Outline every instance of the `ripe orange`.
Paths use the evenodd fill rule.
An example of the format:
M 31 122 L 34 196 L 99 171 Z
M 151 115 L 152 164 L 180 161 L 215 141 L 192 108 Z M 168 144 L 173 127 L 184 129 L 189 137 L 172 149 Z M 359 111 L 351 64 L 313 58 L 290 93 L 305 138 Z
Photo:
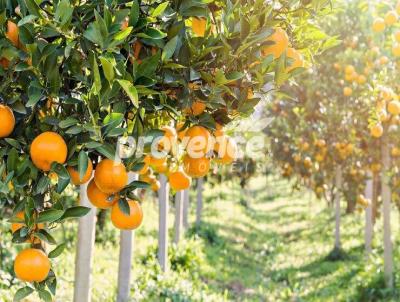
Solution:
M 286 50 L 288 47 L 289 43 L 289 39 L 287 34 L 283 29 L 278 27 L 277 29 L 276 27 L 274 33 L 270 36 L 268 37 L 266 41 L 271 42 L 275 43 L 274 44 L 265 46 L 261 51 L 261 52 L 264 57 L 269 55 L 273 55 L 275 59 L 279 58 Z
M 397 12 L 395 11 L 388 11 L 385 16 L 385 18 L 384 20 L 386 25 L 392 25 L 397 22 L 398 18 Z
M 288 48 L 287 51 L 287 58 L 291 59 L 291 61 L 286 69 L 286 72 L 289 72 L 297 68 L 304 67 L 304 60 L 301 54 L 296 49 L 292 48 Z
M 118 202 L 113 206 L 111 212 L 111 220 L 114 226 L 119 229 L 124 230 L 133 230 L 137 228 L 141 225 L 143 218 L 143 213 L 140 205 L 137 201 L 133 200 L 128 200 L 130 211 L 130 215 L 125 214 L 120 208 Z
M 7 31 L 6 36 L 12 43 L 15 47 L 19 47 L 19 29 L 17 25 L 13 21 L 9 20 L 7 23 Z
M 385 22 L 382 18 L 378 18 L 374 20 L 372 27 L 373 32 L 378 33 L 383 32 L 385 29 Z
M 183 129 L 183 128 L 185 124 L 185 122 L 179 122 L 176 127 L 177 131 L 178 138 L 182 141 L 184 139 L 186 132 L 188 128 Z
M 151 188 L 153 192 L 157 192 L 160 188 L 160 182 L 158 180 L 154 180 L 151 184 Z
M 121 29 L 122 31 L 129 27 L 129 19 L 127 16 L 123 21 L 121 25 Z
M 180 170 L 179 170 L 169 174 L 169 181 L 171 188 L 175 190 L 176 191 L 184 190 L 190 187 L 191 183 L 191 179 L 184 171 Z
M 391 114 L 396 116 L 400 114 L 400 102 L 395 100 L 391 101 L 390 101 L 388 105 L 388 112 Z
M 177 133 L 175 128 L 168 126 L 164 126 L 160 129 L 163 131 L 164 131 L 164 136 L 160 138 L 160 140 L 158 144 L 160 150 L 168 152 L 172 150 L 175 146 L 177 141 Z
M 200 37 L 204 37 L 205 35 L 206 27 L 207 23 L 207 19 L 203 17 L 199 18 L 200 17 L 193 17 L 192 20 L 192 29 L 195 34 Z
M 345 73 L 348 74 L 353 74 L 355 73 L 355 69 L 354 66 L 350 65 L 347 65 L 345 68 Z
M 389 63 L 389 58 L 387 56 L 383 56 L 379 58 L 379 64 L 382 65 L 387 65 L 385 64 Z
M 25 223 L 12 223 L 11 228 L 12 233 L 14 233 L 23 227 L 26 226 Z M 37 237 L 36 239 L 32 234 L 31 238 L 26 240 L 26 242 L 37 243 L 41 242 L 40 241 Z M 34 226 L 34 229 L 37 230 L 44 229 L 44 227 L 45 227 L 43 223 L 39 223 Z M 25 212 L 21 211 L 14 216 L 20 219 L 24 220 L 24 213 Z
M 127 184 L 128 180 L 128 176 L 125 165 L 122 162 L 118 163 L 112 160 L 108 159 L 103 159 L 97 166 L 94 175 L 94 180 L 97 186 L 102 192 L 110 194 L 120 192 Z
M 200 115 L 204 112 L 206 108 L 206 104 L 204 102 L 198 101 L 194 101 L 189 111 L 192 115 L 196 116 Z
M 367 81 L 367 79 L 365 75 L 359 75 L 357 79 L 357 83 L 361 85 L 366 83 Z
M 85 173 L 85 174 L 81 180 L 80 178 L 79 171 L 76 170 L 75 167 L 71 166 L 68 166 L 67 169 L 70 175 L 72 183 L 75 185 L 80 185 L 84 184 L 89 181 L 92 175 L 93 169 L 93 165 L 91 160 L 89 158 L 88 163 L 87 169 Z
M 169 170 L 169 167 L 167 163 L 165 161 L 162 165 L 156 166 L 154 168 L 155 171 L 160 174 L 168 174 Z
M 400 42 L 400 31 L 397 31 L 395 34 L 395 40 L 398 42 Z
M 210 132 L 209 132 L 205 127 L 201 126 L 196 125 L 198 126 L 193 126 L 189 128 L 186 132 L 185 136 L 186 142 L 186 149 L 190 152 L 201 152 L 206 153 L 210 150 L 211 136 Z M 204 153 L 203 156 L 205 155 Z
M 183 162 L 184 171 L 191 177 L 194 178 L 198 178 L 203 177 L 209 172 L 210 168 L 210 161 L 209 159 L 205 157 L 199 158 L 193 158 L 188 155 L 185 155 Z
M 227 164 L 231 164 L 236 158 L 236 152 L 237 147 L 233 139 L 225 135 L 217 137 L 216 142 L 214 149 L 217 153 L 217 157 L 215 160 L 216 162 L 227 165 Z
M 1 123 L 0 132 L 0 138 L 4 138 L 9 136 L 13 131 L 15 126 L 15 118 L 13 112 L 10 107 L 3 105 L 0 104 L 0 119 Z
M 113 206 L 119 199 L 119 195 L 117 194 L 108 194 L 101 191 L 96 185 L 96 184 L 92 178 L 87 188 L 87 193 L 89 201 L 96 207 L 102 209 L 107 209 Z
M 14 262 L 14 270 L 17 277 L 19 279 L 26 282 L 40 282 L 46 279 L 50 271 L 50 262 L 46 254 L 42 250 L 29 248 L 22 251 L 18 254 Z
M 383 128 L 381 124 L 374 124 L 376 125 L 372 126 L 370 130 L 371 134 L 374 138 L 380 138 L 383 134 Z
M 348 96 L 347 97 L 352 95 L 353 91 L 350 87 L 345 87 L 343 90 L 343 91 L 344 96 Z
M 168 157 L 163 157 L 159 158 L 154 156 L 149 156 L 149 165 L 155 168 L 163 165 L 166 164 L 167 158 Z
M 35 166 L 39 169 L 45 171 L 49 171 L 53 162 L 64 164 L 67 158 L 68 149 L 66 144 L 63 138 L 58 134 L 54 132 L 44 132 L 35 138 L 32 143 L 30 148 L 30 152 L 31 158 Z
M 392 49 L 392 53 L 394 57 L 400 57 L 400 45 L 398 44 L 394 44 L 396 45 L 393 45 Z

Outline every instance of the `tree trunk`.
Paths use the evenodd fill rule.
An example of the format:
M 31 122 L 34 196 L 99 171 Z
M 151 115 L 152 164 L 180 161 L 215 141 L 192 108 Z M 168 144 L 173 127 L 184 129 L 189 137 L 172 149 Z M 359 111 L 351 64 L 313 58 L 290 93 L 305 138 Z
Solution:
M 178 191 L 175 196 L 175 235 L 174 240 L 175 244 L 178 244 L 181 239 L 183 226 L 183 207 L 184 199 L 183 201 L 184 195 L 184 191 Z
M 378 204 L 379 186 L 379 177 L 378 173 L 374 172 L 373 177 L 373 188 L 372 205 L 372 221 L 374 226 L 376 221 L 377 220 L 378 212 Z
M 95 239 L 96 209 L 89 201 L 87 195 L 87 184 L 85 184 L 80 186 L 80 205 L 91 208 L 90 212 L 86 216 L 79 218 L 78 235 L 78 240 L 76 250 L 74 288 L 74 302 L 91 302 L 91 275 L 93 259 L 93 254 Z
M 340 201 L 341 201 L 342 180 L 342 173 L 341 168 L 339 165 L 336 170 L 335 181 L 336 190 L 335 197 L 335 245 L 335 249 L 340 249 L 341 247 L 340 229 L 341 215 Z
M 186 231 L 189 227 L 189 214 L 190 210 L 189 189 L 186 189 L 184 192 L 184 199 L 183 216 L 183 226 Z
M 386 136 L 382 143 L 382 161 L 383 165 L 382 178 L 382 191 L 383 213 L 384 239 L 384 267 L 385 279 L 386 287 L 392 289 L 393 287 L 393 254 L 392 250 L 391 229 L 391 200 L 390 177 L 389 175 L 390 171 L 390 152 Z
M 160 176 L 160 188 L 158 192 L 159 202 L 159 231 L 158 246 L 159 244 L 158 251 L 158 260 L 160 265 L 163 272 L 168 272 L 168 222 L 169 200 L 169 184 L 166 176 L 162 174 Z
M 119 258 L 118 279 L 117 302 L 128 302 L 130 294 L 130 286 L 132 263 L 133 250 L 134 232 L 130 231 L 122 230 L 120 233 L 120 251 Z M 134 173 L 129 173 L 129 184 L 133 181 L 138 179 L 138 175 Z
M 371 204 L 373 197 L 373 182 L 372 175 L 369 171 L 368 174 L 368 178 L 366 182 L 365 193 L 365 198 L 369 200 L 370 202 L 366 208 L 365 211 L 365 253 L 367 257 L 371 254 L 372 248 L 373 231 L 372 210 L 372 204 Z
M 203 205 L 203 194 L 202 196 L 203 188 L 203 184 L 204 180 L 203 178 L 199 178 L 197 181 L 197 197 L 196 216 L 196 227 L 199 228 L 201 224 L 202 215 Z

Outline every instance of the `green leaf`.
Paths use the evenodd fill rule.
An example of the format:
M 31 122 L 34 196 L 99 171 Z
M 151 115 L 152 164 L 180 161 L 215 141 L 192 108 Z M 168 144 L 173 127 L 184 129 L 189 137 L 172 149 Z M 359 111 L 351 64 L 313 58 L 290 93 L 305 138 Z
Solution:
M 151 15 L 153 17 L 157 17 L 161 15 L 165 10 L 168 7 L 169 3 L 170 2 L 166 2 L 159 4 L 156 9 L 155 9 Z
M 55 15 L 55 19 L 59 22 L 60 22 L 61 27 L 70 22 L 73 12 L 74 9 L 69 0 L 62 0 L 58 3 Z
M 78 157 L 78 168 L 80 179 L 81 180 L 82 180 L 86 173 L 88 166 L 89 159 L 87 153 L 83 150 L 81 150 Z
M 42 223 L 46 222 L 50 223 L 56 221 L 62 217 L 64 213 L 64 211 L 60 210 L 50 209 L 48 210 L 47 210 L 40 212 L 36 220 L 36 223 Z
M 96 94 L 99 95 L 102 87 L 101 82 L 100 74 L 99 69 L 97 63 L 96 57 L 93 53 L 92 59 L 92 63 L 91 61 L 92 67 L 92 77 L 94 81 L 94 86 Z
M 28 23 L 33 23 L 37 18 L 38 20 L 38 17 L 34 15 L 27 15 L 18 22 L 18 26 L 20 27 Z
M 139 107 L 139 101 L 138 94 L 136 89 L 132 83 L 126 80 L 118 80 L 118 82 L 120 85 L 124 90 L 130 99 L 133 105 L 137 108 Z
M 62 165 L 56 162 L 53 162 L 51 168 L 51 170 L 57 174 L 58 176 L 58 181 L 56 191 L 58 193 L 62 193 L 65 188 L 67 187 L 70 182 L 70 176 L 66 168 Z
M 104 74 L 109 83 L 111 83 L 114 79 L 115 76 L 113 64 L 106 58 L 104 57 L 100 57 L 100 60 L 103 68 Z
M 14 302 L 18 302 L 25 298 L 34 292 L 34 291 L 35 290 L 28 286 L 18 289 L 14 296 L 13 301 Z
M 144 33 L 140 33 L 136 36 L 140 37 L 152 39 L 157 40 L 165 38 L 167 35 L 159 30 L 154 28 L 148 28 Z
M 44 289 L 40 290 L 39 291 L 39 297 L 46 302 L 52 302 L 52 297 L 50 293 L 46 290 L 42 290 Z
M 40 8 L 36 2 L 34 1 L 36 0 L 25 0 L 26 8 L 27 6 L 29 13 L 38 17 L 42 17 L 40 10 Z
M 59 127 L 64 129 L 72 126 L 77 124 L 78 122 L 79 121 L 74 118 L 70 117 L 69 117 L 64 120 L 59 122 Z
M 175 36 L 175 37 L 168 41 L 163 50 L 162 57 L 162 61 L 165 61 L 171 58 L 175 52 L 178 40 L 178 36 Z
M 34 233 L 34 236 L 52 245 L 58 244 L 56 242 L 56 241 L 46 230 L 42 229 L 37 232 Z
M 129 35 L 132 31 L 133 28 L 131 27 L 129 27 L 127 28 L 122 31 L 121 31 L 114 36 L 114 40 L 120 42 L 125 40 Z
M 112 145 L 108 144 L 104 144 L 95 148 L 97 152 L 101 153 L 101 154 L 110 159 L 114 160 L 116 152 L 115 147 Z
M 128 201 L 124 199 L 120 199 L 118 202 L 118 205 L 121 211 L 127 216 L 131 215 L 130 214 L 130 207 Z
M 131 12 L 130 10 L 129 26 L 130 26 L 134 27 L 137 23 L 139 19 L 139 15 L 140 11 L 139 4 L 137 0 L 134 0 L 132 3 Z
M 60 220 L 65 220 L 71 218 L 71 219 L 75 218 L 79 218 L 84 216 L 89 213 L 91 209 L 87 207 L 79 206 L 74 206 L 67 209 L 62 216 Z
M 63 244 L 58 245 L 55 249 L 51 251 L 48 255 L 49 258 L 55 258 L 61 255 L 64 250 L 66 246 L 66 243 L 61 243 Z

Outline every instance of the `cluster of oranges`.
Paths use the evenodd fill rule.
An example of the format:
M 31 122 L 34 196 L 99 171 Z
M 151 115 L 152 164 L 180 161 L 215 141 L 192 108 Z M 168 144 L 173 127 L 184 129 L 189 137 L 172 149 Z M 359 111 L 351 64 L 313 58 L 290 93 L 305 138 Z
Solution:
M 297 68 L 304 67 L 305 63 L 302 55 L 299 51 L 294 48 L 290 47 L 289 39 L 287 33 L 281 28 L 278 27 L 274 29 L 274 33 L 268 37 L 267 42 L 272 42 L 271 45 L 264 46 L 261 52 L 264 57 L 272 55 L 275 60 L 280 58 L 284 54 L 286 53 L 286 57 L 290 59 L 290 62 L 286 68 L 287 73 Z
M 192 178 L 199 178 L 203 177 L 209 173 L 211 166 L 211 161 L 225 165 L 230 164 L 235 160 L 236 154 L 236 145 L 232 139 L 224 133 L 222 126 L 217 124 L 216 130 L 212 133 L 206 128 L 200 125 L 194 125 L 185 129 L 185 122 L 180 122 L 175 127 L 169 126 L 161 127 L 164 135 L 157 144 L 157 151 L 161 151 L 160 155 L 150 154 L 146 155 L 144 159 L 144 164 L 138 173 L 142 181 L 149 183 L 154 191 L 158 190 L 160 185 L 153 172 L 166 175 L 170 185 L 174 191 L 180 191 L 189 188 L 191 184 Z M 198 110 L 200 101 L 194 103 L 190 109 L 191 112 Z M 205 107 L 201 110 L 205 111 Z

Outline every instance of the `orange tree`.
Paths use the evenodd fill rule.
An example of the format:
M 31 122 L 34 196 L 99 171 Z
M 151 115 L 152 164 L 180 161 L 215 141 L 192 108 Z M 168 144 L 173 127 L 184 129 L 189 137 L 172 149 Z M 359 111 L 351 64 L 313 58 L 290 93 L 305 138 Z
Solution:
M 149 143 L 121 161 L 116 157 L 116 147 L 120 137 L 164 137 L 174 144 L 180 133 L 189 138 L 197 136 L 210 137 L 212 132 L 227 141 L 221 128 L 236 118 L 249 115 L 259 100 L 256 93 L 265 93 L 266 84 L 277 88 L 305 63 L 297 47 L 307 58 L 321 46 L 321 34 L 306 21 L 326 7 L 328 1 L 281 3 L 273 7 L 261 1 L 195 1 L 191 0 L 163 2 L 113 1 L 11 1 L 0 1 L 0 78 L 0 110 L 1 128 L 0 132 L 1 210 L 12 224 L 13 242 L 30 245 L 19 253 L 14 264 L 15 275 L 21 280 L 32 283 L 16 291 L 16 301 L 36 291 L 42 300 L 50 301 L 56 290 L 56 278 L 49 260 L 60 255 L 66 245 L 56 243 L 49 231 L 67 219 L 84 216 L 90 209 L 69 204 L 65 190 L 69 184 L 79 185 L 89 181 L 94 170 L 94 177 L 88 192 L 97 207 L 112 207 L 112 219 L 115 226 L 122 229 L 134 229 L 140 225 L 143 214 L 136 196 L 130 192 L 136 188 L 144 188 L 149 185 L 138 180 L 127 184 L 127 173 L 131 171 L 146 175 L 150 165 L 156 172 L 168 173 L 177 190 L 188 186 L 190 176 L 199 178 L 209 171 L 210 157 L 229 164 L 233 159 L 210 151 L 199 159 L 192 158 L 185 147 L 180 153 L 168 148 L 161 159 L 149 154 Z M 46 254 L 43 242 L 58 246 Z M 154 190 L 158 187 L 156 181 L 150 181 Z M 164 144 L 158 144 L 158 149 L 164 149 Z

